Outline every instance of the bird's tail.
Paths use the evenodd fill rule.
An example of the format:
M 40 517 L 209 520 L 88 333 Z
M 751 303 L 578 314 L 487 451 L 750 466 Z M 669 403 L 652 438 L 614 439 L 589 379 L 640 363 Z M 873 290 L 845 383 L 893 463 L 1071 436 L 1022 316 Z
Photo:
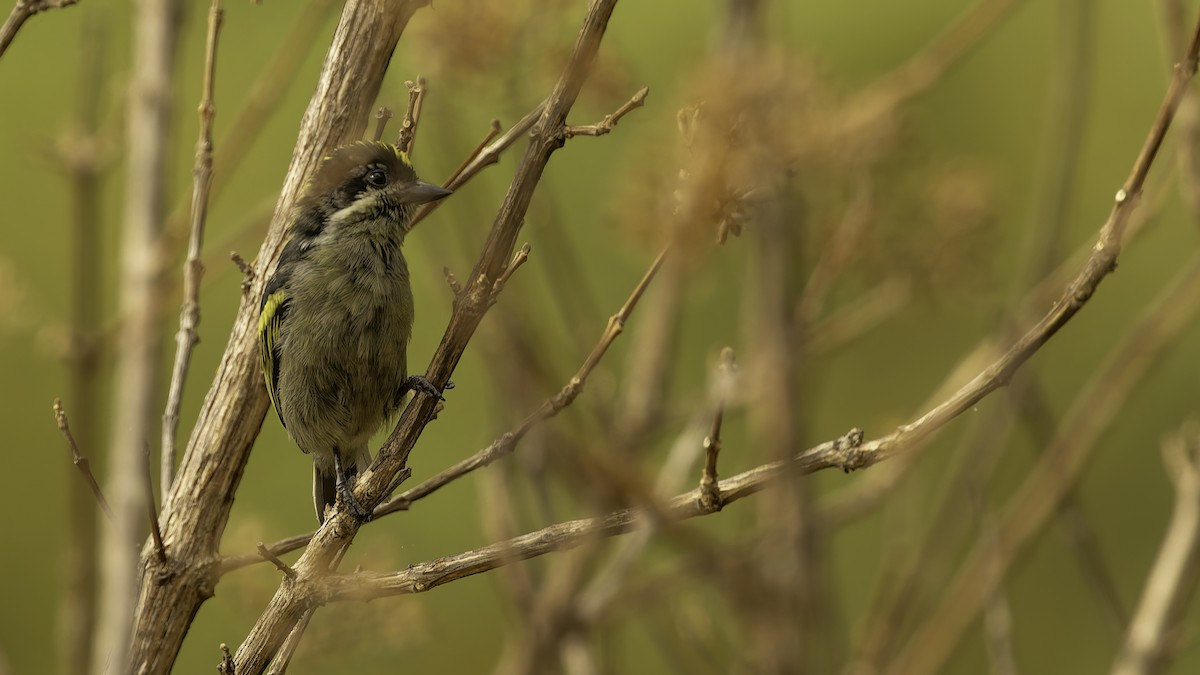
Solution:
M 337 497 L 337 479 L 333 462 L 314 462 L 313 489 L 313 498 L 318 520 L 323 523 L 326 507 L 331 507 L 335 504 Z M 360 468 L 368 467 L 372 459 L 368 446 L 364 445 L 342 455 L 341 459 L 348 483 L 352 486 Z

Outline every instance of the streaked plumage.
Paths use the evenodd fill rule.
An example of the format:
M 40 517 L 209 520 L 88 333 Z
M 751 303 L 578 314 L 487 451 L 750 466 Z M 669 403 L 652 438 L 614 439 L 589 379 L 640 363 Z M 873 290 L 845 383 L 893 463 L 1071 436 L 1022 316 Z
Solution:
M 341 147 L 322 163 L 296 207 L 289 237 L 275 272 L 265 286 L 260 307 L 259 340 L 266 385 L 274 407 L 289 435 L 314 461 L 314 504 L 322 521 L 325 506 L 335 503 L 338 458 L 348 483 L 371 460 L 367 440 L 397 411 L 410 387 L 420 384 L 407 375 L 406 353 L 413 322 L 413 302 L 407 265 L 401 251 L 414 206 L 449 195 L 448 191 L 419 181 L 407 157 L 389 144 L 363 142 Z

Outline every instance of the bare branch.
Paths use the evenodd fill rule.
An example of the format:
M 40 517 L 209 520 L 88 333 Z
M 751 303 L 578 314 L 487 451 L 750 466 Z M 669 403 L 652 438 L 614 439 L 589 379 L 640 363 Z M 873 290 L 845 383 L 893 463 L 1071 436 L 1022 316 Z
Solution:
M 53 408 L 57 425 L 67 442 L 72 461 L 90 487 L 92 492 L 101 508 L 110 522 L 114 519 L 111 509 L 90 467 L 90 462 L 82 455 L 70 430 L 67 417 L 60 400 L 56 398 L 53 403 Z
M 1035 467 L 1000 512 L 997 524 L 997 544 L 1002 552 L 999 561 L 976 544 L 948 585 L 940 602 L 897 657 L 890 660 L 889 675 L 909 675 L 935 673 L 972 623 L 983 603 L 1023 549 L 1043 527 L 1077 479 L 1096 440 L 1127 399 L 1132 388 L 1200 310 L 1200 255 L 1194 256 L 1183 271 L 1156 299 L 1096 370 Z
M 0 56 L 1 58 L 25 22 L 35 14 L 50 9 L 67 7 L 75 4 L 80 0 L 18 0 L 0 29 Z
M 511 128 L 496 139 L 499 129 L 499 123 L 494 121 L 481 146 L 476 148 L 444 184 L 447 189 L 456 190 L 470 180 L 488 166 L 496 164 L 504 151 L 529 131 L 542 115 L 544 108 L 542 104 L 526 115 Z M 417 210 L 412 219 L 410 229 L 414 227 L 436 209 L 445 199 L 423 205 Z
M 143 470 L 145 492 L 147 496 L 146 503 L 148 520 L 153 542 L 153 550 L 159 564 L 164 564 L 167 560 L 165 547 L 163 541 L 159 520 L 157 505 L 154 498 L 153 479 L 150 458 L 150 449 L 148 445 L 144 454 Z
M 217 47 L 224 14 L 220 0 L 213 0 L 209 13 L 201 100 L 198 108 L 199 122 L 199 137 L 197 142 L 193 172 L 193 195 L 191 211 L 191 227 L 184 270 L 184 296 L 180 316 L 180 323 L 176 338 L 176 350 L 166 409 L 163 416 L 162 442 L 160 464 L 160 488 L 164 502 L 173 482 L 179 417 L 192 351 L 199 338 L 197 331 L 200 320 L 199 298 L 200 282 L 204 269 L 200 258 L 207 213 L 209 192 L 211 186 L 213 154 L 212 136 L 215 113 L 214 96 Z
M 258 554 L 265 560 L 270 562 L 281 572 L 288 578 L 293 580 L 297 577 L 295 570 L 285 563 L 276 555 L 272 552 L 261 542 L 257 546 Z
M 1175 69 L 1174 75 L 1154 123 L 1124 185 L 1117 193 L 1113 207 L 1084 266 L 1048 312 L 996 361 L 981 372 L 953 396 L 911 423 L 902 426 L 893 434 L 866 444 L 860 454 L 863 464 L 849 468 L 864 468 L 901 451 L 910 444 L 926 437 L 1009 381 L 1013 374 L 1084 306 L 1104 279 L 1114 270 L 1126 225 L 1141 196 L 1145 180 L 1189 81 L 1195 72 L 1200 46 L 1200 23 L 1197 23 L 1187 52 Z
M 386 107 L 380 107 L 375 114 L 376 124 L 375 130 L 371 139 L 377 142 L 381 140 L 385 131 L 387 123 L 393 116 L 391 109 Z
M 307 591 L 315 602 L 365 600 L 394 595 L 424 592 L 446 583 L 556 551 L 566 550 L 598 538 L 615 536 L 656 521 L 645 509 L 622 509 L 603 516 L 564 522 L 475 550 L 413 565 L 402 571 L 389 573 L 367 572 L 333 575 L 315 581 Z M 804 455 L 843 453 L 853 449 L 858 432 L 852 432 L 841 438 L 821 444 L 792 459 L 760 466 L 720 482 L 719 487 L 725 505 L 759 492 L 774 481 L 794 471 L 809 473 L 816 468 L 804 463 Z M 670 498 L 662 507 L 660 515 L 673 521 L 713 514 L 717 511 L 704 506 L 700 488 Z
M 733 349 L 727 346 L 721 352 L 719 365 L 717 369 L 715 403 L 710 433 L 704 438 L 703 445 L 705 457 L 700 484 L 702 498 L 709 502 L 705 505 L 717 509 L 721 503 L 720 494 L 717 488 L 717 462 L 721 448 L 721 430 L 726 402 L 732 386 L 733 373 L 735 366 Z
M 426 79 L 419 75 L 416 82 L 409 81 L 404 82 L 409 92 L 409 102 L 405 114 L 402 119 L 396 145 L 411 156 L 413 150 L 423 102 L 426 91 Z
M 623 117 L 635 109 L 643 106 L 648 92 L 648 87 L 643 86 L 624 104 L 611 114 L 605 116 L 601 122 L 595 124 L 575 126 L 568 125 L 563 128 L 564 139 L 568 139 L 582 135 L 596 137 L 610 133 Z

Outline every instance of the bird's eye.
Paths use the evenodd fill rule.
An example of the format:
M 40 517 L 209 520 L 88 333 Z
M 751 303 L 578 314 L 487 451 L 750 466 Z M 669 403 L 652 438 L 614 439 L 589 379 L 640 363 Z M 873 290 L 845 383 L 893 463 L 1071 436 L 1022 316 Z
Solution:
M 387 175 L 385 171 L 377 169 L 369 172 L 366 176 L 365 179 L 368 184 L 376 188 L 383 187 L 387 184 Z

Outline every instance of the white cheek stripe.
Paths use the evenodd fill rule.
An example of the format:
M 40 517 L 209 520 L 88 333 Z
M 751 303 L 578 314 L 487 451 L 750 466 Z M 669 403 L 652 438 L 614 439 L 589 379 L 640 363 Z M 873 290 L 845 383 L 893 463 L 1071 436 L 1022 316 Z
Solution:
M 331 215 L 328 221 L 329 226 L 337 227 L 343 224 L 360 212 L 365 210 L 373 205 L 373 201 L 368 194 L 358 197 L 351 205 L 337 211 Z

